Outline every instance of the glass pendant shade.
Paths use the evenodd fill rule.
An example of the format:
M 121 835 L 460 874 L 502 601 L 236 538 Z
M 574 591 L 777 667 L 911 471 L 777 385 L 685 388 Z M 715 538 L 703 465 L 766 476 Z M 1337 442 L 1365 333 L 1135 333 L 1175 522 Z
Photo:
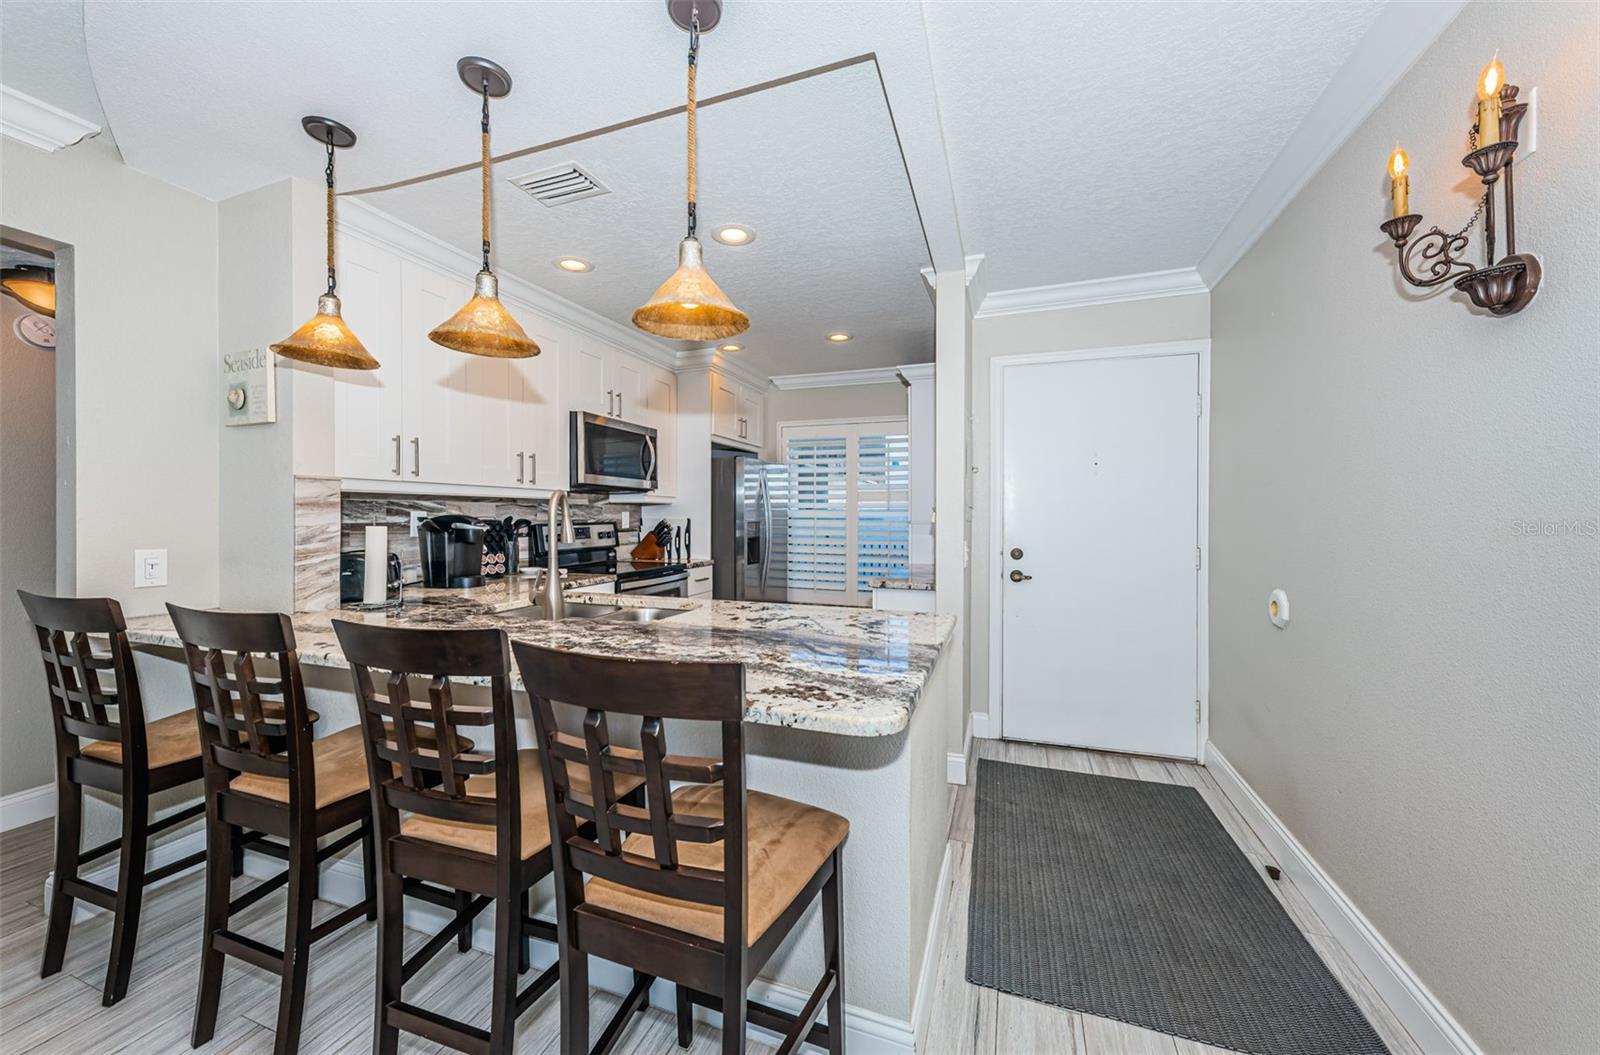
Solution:
M 689 341 L 713 341 L 735 336 L 749 329 L 749 318 L 733 304 L 703 267 L 701 242 L 694 238 L 685 238 L 680 243 L 678 268 L 655 292 L 648 302 L 633 313 L 632 321 L 639 329 L 664 338 Z
M 0 287 L 32 311 L 54 318 L 56 313 L 56 292 L 53 273 L 46 269 L 27 266 L 6 268 L 0 280 Z
M 497 276 L 488 271 L 480 271 L 476 277 L 474 296 L 457 313 L 429 333 L 430 341 L 459 352 L 493 358 L 526 358 L 539 355 L 540 349 L 510 314 L 498 298 Z
M 349 369 L 369 370 L 378 368 L 380 364 L 356 337 L 342 318 L 340 300 L 335 294 L 325 294 L 318 297 L 317 314 L 283 341 L 272 345 L 271 350 L 286 358 L 315 365 Z

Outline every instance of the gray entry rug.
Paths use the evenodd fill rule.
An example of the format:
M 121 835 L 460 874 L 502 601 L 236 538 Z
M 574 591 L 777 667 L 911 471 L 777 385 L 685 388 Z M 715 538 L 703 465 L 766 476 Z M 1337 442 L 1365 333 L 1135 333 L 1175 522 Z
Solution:
M 985 759 L 978 766 L 967 967 L 967 980 L 1008 993 L 1221 1047 L 1262 1055 L 1381 1055 L 1385 1046 L 1194 788 L 1022 766 Z

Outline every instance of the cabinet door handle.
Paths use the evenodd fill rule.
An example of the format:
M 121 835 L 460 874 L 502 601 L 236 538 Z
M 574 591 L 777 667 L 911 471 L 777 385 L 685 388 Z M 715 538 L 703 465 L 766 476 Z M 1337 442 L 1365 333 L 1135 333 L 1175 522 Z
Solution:
M 420 437 L 413 437 L 411 441 L 413 449 L 413 456 L 414 466 L 412 472 L 412 476 L 420 476 Z
M 526 455 L 522 452 L 518 452 L 519 465 L 518 482 L 520 484 L 524 483 L 525 471 L 524 473 Z
M 610 415 L 614 414 L 615 400 L 615 392 L 612 390 L 607 390 L 607 414 Z
M 537 452 L 531 452 L 528 454 L 529 462 L 528 484 L 532 485 L 536 485 L 537 479 Z
M 394 449 L 394 466 L 393 470 L 394 474 L 398 476 L 402 474 L 402 437 L 399 433 L 393 437 Z
M 619 390 L 616 395 L 617 405 L 616 417 L 623 417 L 623 393 Z

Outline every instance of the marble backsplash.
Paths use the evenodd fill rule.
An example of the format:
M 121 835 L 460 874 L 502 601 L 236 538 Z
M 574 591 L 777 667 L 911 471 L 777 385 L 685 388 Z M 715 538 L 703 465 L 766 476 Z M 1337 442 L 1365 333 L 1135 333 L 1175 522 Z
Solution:
M 409 532 L 413 512 L 426 517 L 452 512 L 475 517 L 524 518 L 542 523 L 548 518 L 548 500 L 351 492 L 342 495 L 340 550 L 360 550 L 364 544 L 364 528 L 371 525 L 387 526 L 390 550 L 400 557 L 407 583 L 421 578 L 419 540 Z M 618 524 L 620 540 L 626 546 L 636 541 L 643 512 L 639 505 L 606 502 L 603 496 L 573 496 L 569 497 L 574 518 L 579 521 L 610 521 Z

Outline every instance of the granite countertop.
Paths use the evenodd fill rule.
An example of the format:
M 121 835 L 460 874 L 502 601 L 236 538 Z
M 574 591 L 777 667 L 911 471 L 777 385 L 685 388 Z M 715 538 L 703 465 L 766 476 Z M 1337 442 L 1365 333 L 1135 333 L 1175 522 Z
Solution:
M 931 592 L 935 590 L 934 566 L 930 564 L 910 564 L 908 568 L 908 576 L 904 578 L 875 578 L 868 581 L 869 588 Z
M 619 607 L 679 608 L 682 614 L 645 624 L 581 618 L 555 622 L 540 619 L 527 601 L 529 579 L 471 589 L 408 592 L 403 608 L 379 612 L 337 611 L 298 613 L 292 619 L 302 665 L 347 667 L 332 627 L 333 619 L 411 627 L 501 627 L 517 640 L 589 654 L 632 658 L 740 662 L 746 664 L 747 722 L 864 737 L 891 736 L 905 729 L 941 653 L 948 646 L 955 622 L 950 616 L 827 606 L 755 603 L 657 596 L 586 594 L 584 602 Z M 173 647 L 181 645 L 166 615 L 130 618 L 129 637 L 136 644 Z M 520 677 L 513 671 L 513 687 L 521 688 Z

